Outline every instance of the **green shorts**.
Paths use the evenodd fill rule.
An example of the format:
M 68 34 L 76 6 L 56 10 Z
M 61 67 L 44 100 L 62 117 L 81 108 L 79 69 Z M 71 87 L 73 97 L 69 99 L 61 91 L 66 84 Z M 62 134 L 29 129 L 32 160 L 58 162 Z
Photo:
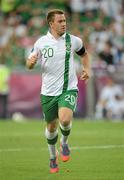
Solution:
M 77 94 L 78 94 L 77 90 L 69 90 L 64 93 L 58 96 L 49 96 L 41 95 L 41 102 L 42 108 L 44 115 L 46 121 L 48 122 L 52 121 L 57 118 L 58 118 L 58 109 L 61 107 L 65 107 L 69 108 L 74 112 L 76 108 L 77 100 Z

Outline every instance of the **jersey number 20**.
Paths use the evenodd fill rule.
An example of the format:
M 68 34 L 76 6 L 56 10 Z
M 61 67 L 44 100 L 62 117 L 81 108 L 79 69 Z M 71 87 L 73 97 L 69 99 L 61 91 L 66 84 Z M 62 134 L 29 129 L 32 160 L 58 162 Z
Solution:
M 65 101 L 69 102 L 70 105 L 75 105 L 76 101 L 76 100 L 75 96 L 71 95 L 66 95 L 65 97 Z
M 44 48 L 42 51 L 43 56 L 44 58 L 53 57 L 53 51 L 54 53 L 53 48 Z

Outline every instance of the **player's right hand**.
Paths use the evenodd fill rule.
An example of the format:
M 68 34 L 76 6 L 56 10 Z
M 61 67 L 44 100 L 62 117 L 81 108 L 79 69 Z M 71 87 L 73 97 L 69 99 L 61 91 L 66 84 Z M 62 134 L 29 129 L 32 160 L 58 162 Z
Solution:
M 28 58 L 27 63 L 27 67 L 30 69 L 32 69 L 36 63 L 38 59 L 38 54 L 36 53 L 31 53 L 29 57 Z
M 39 56 L 35 53 L 36 54 L 32 54 L 28 59 L 32 65 L 35 65 L 37 61 L 38 57 Z

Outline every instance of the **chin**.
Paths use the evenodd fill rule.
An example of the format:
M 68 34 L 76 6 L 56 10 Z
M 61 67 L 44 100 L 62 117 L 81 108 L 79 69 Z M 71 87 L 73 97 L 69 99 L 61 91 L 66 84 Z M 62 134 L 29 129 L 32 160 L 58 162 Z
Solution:
M 64 32 L 60 34 L 61 36 L 66 32 Z
M 60 33 L 61 37 L 64 33 L 65 34 L 66 31 L 64 31 Z

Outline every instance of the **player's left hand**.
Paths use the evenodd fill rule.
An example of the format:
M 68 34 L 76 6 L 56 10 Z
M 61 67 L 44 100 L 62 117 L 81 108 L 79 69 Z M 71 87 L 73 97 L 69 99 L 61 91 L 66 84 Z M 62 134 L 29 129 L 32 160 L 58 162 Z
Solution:
M 87 82 L 89 79 L 90 78 L 90 74 L 88 70 L 85 69 L 84 68 L 80 77 L 81 80 L 85 80 Z

